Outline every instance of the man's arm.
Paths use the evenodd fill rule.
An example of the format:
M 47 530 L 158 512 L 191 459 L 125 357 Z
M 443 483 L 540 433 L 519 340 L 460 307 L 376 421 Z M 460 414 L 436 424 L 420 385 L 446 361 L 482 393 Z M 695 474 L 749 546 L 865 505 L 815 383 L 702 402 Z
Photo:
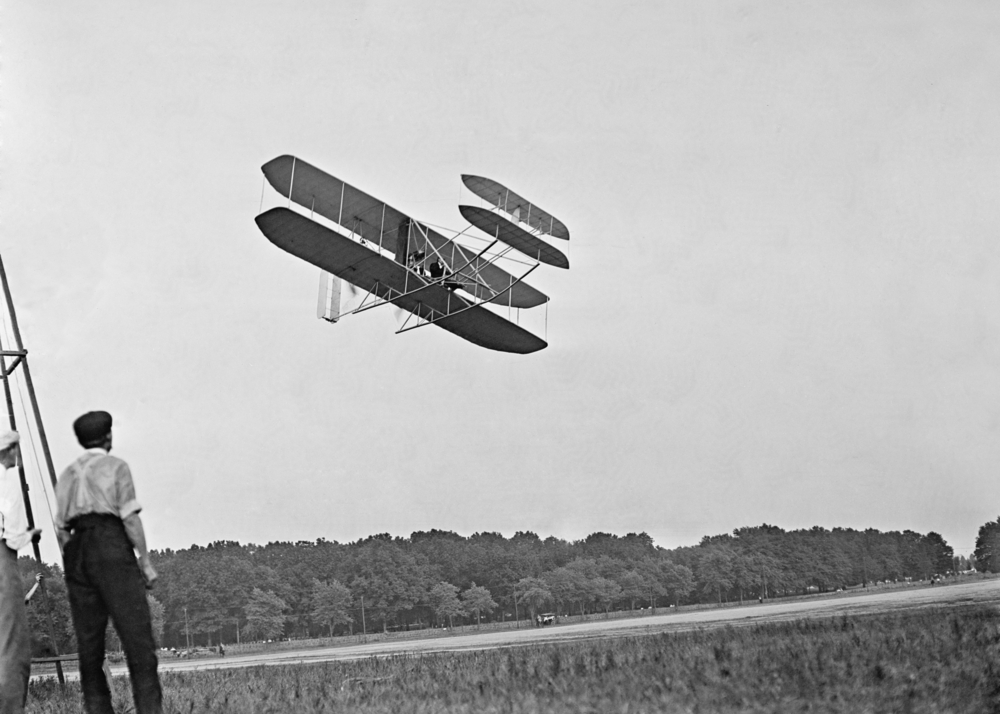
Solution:
M 138 554 L 139 563 L 147 588 L 151 588 L 157 577 L 157 573 L 150 562 L 143 527 L 138 514 L 141 508 L 136 500 L 134 485 L 128 465 L 123 461 L 117 460 L 115 476 L 117 506 L 124 525 L 127 536 Z
M 144 579 L 145 577 L 147 587 L 150 589 L 157 578 L 157 574 L 151 563 L 148 553 L 143 527 L 138 513 L 134 513 L 123 520 L 126 533 L 133 546 L 139 555 L 138 560 Z
M 35 577 L 35 583 L 28 592 L 25 596 L 24 601 L 25 605 L 27 605 L 38 589 L 44 576 L 40 573 L 37 573 Z
M 63 551 L 71 536 L 70 531 L 57 525 L 56 528 L 56 534 L 59 547 L 61 552 Z
M 62 554 L 71 537 L 71 530 L 68 524 L 67 513 L 68 504 L 70 499 L 69 487 L 72 480 L 73 466 L 69 466 L 60 476 L 56 486 L 55 493 L 57 509 L 54 521 L 55 533 L 60 551 Z

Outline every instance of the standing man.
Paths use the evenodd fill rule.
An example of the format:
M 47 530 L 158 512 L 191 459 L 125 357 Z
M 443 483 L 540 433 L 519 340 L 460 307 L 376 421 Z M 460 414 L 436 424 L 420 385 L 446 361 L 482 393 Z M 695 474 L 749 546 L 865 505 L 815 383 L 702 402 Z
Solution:
M 127 462 L 109 455 L 112 445 L 112 416 L 106 412 L 96 411 L 80 416 L 72 425 L 79 443 L 87 450 L 60 475 L 57 486 L 57 534 L 63 553 L 65 575 L 76 636 L 85 708 L 88 714 L 113 714 L 110 692 L 102 668 L 104 662 L 105 634 L 109 616 L 119 636 L 126 656 L 137 714 L 161 714 L 162 696 L 157 673 L 157 660 L 146 590 L 151 587 L 157 576 L 149 558 L 131 474 Z
M 31 661 L 30 633 L 26 615 L 24 589 L 17 565 L 17 550 L 33 540 L 37 541 L 40 531 L 36 529 L 28 531 L 18 467 L 20 456 L 18 432 L 8 431 L 0 436 L 0 465 L 4 466 L 0 479 L 0 714 L 22 714 L 26 700 Z

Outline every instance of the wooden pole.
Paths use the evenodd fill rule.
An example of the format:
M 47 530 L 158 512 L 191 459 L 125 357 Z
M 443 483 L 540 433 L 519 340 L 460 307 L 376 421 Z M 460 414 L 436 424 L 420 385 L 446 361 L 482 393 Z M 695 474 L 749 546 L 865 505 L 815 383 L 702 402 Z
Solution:
M 25 379 L 36 420 L 36 424 L 54 488 L 56 481 L 50 455 L 43 431 L 32 384 L 28 372 L 27 354 L 22 345 L 6 275 L 0 259 L 0 276 L 10 317 L 18 354 L 14 367 L 21 366 L 25 375 Z M 16 431 L 16 420 L 14 412 L 10 382 L 10 373 L 7 366 L 7 354 L 3 354 L 2 338 L 0 338 L 0 376 L 3 382 L 10 429 Z M 29 530 L 33 529 L 35 525 L 22 457 L 18 461 L 18 469 L 22 492 L 22 498 Z M 43 580 L 40 582 L 44 606 L 48 615 L 47 620 L 49 636 L 54 655 L 59 656 L 59 649 L 52 620 L 52 609 L 48 591 Z M 33 553 L 40 571 L 44 568 L 37 540 L 32 542 Z M 61 660 L 55 661 L 59 683 L 64 686 L 65 681 Z
M 52 486 L 56 487 L 57 479 L 48 443 L 40 413 L 27 359 L 27 353 L 23 346 L 9 286 L 1 257 L 0 257 L 0 279 L 2 283 L 16 347 L 23 356 L 15 362 L 15 366 L 19 361 L 22 367 L 25 379 L 25 383 L 32 409 L 47 468 Z

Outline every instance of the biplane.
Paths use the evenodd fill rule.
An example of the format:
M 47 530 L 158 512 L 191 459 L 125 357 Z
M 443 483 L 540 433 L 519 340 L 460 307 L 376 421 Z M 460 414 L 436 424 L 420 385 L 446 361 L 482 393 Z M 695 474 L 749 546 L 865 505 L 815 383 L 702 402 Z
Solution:
M 462 176 L 463 183 L 490 208 L 463 205 L 458 208 L 469 224 L 488 236 L 488 246 L 477 250 L 447 237 L 401 211 L 294 156 L 283 155 L 261 166 L 267 182 L 290 203 L 288 207 L 271 208 L 254 219 L 264 236 L 281 249 L 321 269 L 319 316 L 333 322 L 344 316 L 390 304 L 410 313 L 396 334 L 427 325 L 435 325 L 477 345 L 499 351 L 526 354 L 546 348 L 547 342 L 487 307 L 530 309 L 546 304 L 550 298 L 523 280 L 542 263 L 567 269 L 570 265 L 564 253 L 541 238 L 570 239 L 565 225 L 549 213 L 493 180 L 475 176 Z M 341 280 L 365 294 L 359 305 L 341 314 Z M 513 250 L 520 254 L 516 263 L 529 266 L 517 277 L 497 264 L 499 260 L 512 257 Z M 309 211 L 310 217 L 291 209 L 291 202 Z M 328 220 L 332 228 L 314 219 L 315 214 Z

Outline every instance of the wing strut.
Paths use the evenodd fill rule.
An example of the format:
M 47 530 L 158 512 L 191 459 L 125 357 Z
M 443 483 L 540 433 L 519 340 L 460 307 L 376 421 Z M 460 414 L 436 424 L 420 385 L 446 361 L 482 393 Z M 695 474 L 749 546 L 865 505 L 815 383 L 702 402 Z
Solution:
M 486 303 L 490 303 L 508 293 L 515 286 L 523 280 L 541 264 L 536 263 L 520 277 L 511 283 L 508 287 L 491 298 L 478 303 L 469 305 L 453 312 L 450 311 L 450 300 L 447 314 L 443 314 L 435 319 L 434 314 L 437 312 L 430 307 L 430 318 L 425 318 L 419 314 L 419 307 L 417 312 L 411 313 L 411 315 L 417 315 L 418 319 L 424 319 L 424 322 L 408 327 L 407 327 L 410 317 L 407 318 L 402 327 L 395 332 L 397 334 L 435 323 L 448 318 L 462 313 L 474 308 L 479 307 Z
M 388 287 L 387 298 L 378 298 L 383 301 L 367 305 L 363 304 L 367 298 L 367 295 L 360 306 L 354 310 L 344 314 L 346 315 L 353 314 L 375 308 L 385 304 L 391 304 L 395 300 L 410 296 L 433 286 L 442 284 L 446 281 L 454 277 L 454 274 L 430 281 L 423 281 L 422 277 L 423 284 L 413 290 L 408 290 L 399 294 L 394 297 L 392 295 L 393 289 Z M 463 268 L 470 264 L 493 246 L 498 241 L 492 241 L 480 254 L 469 260 Z M 489 302 L 496 299 L 500 294 L 498 294 L 488 300 L 482 301 L 473 305 L 483 304 L 481 302 Z M 377 299 L 378 282 L 373 289 L 373 291 L 368 291 L 370 296 L 374 290 Z M 506 293 L 509 288 L 503 292 Z

